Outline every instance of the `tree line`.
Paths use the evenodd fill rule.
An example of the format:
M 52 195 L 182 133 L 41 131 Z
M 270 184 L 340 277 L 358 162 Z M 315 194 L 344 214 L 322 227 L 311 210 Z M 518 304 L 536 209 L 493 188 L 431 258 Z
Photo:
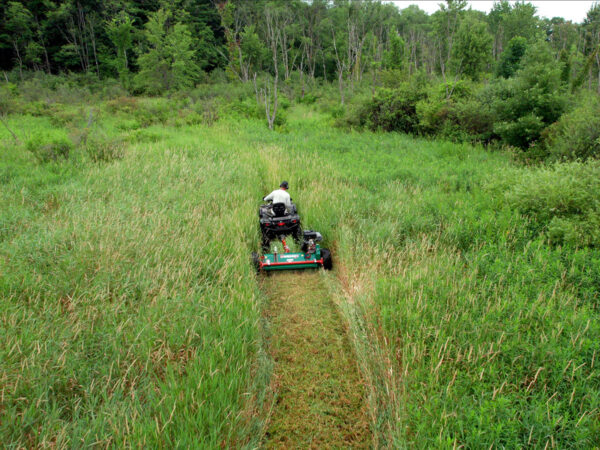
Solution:
M 162 91 L 182 88 L 199 81 L 204 73 L 219 69 L 226 70 L 231 78 L 246 82 L 263 72 L 288 80 L 294 71 L 311 82 L 318 78 L 338 83 L 342 100 L 346 88 L 368 76 L 376 85 L 381 71 L 388 68 L 403 69 L 408 76 L 418 72 L 439 76 L 446 80 L 464 77 L 475 79 L 495 73 L 508 78 L 528 44 L 544 40 L 557 58 L 569 64 L 570 76 L 580 78 L 579 83 L 600 90 L 600 6 L 593 6 L 583 24 L 578 24 L 559 18 L 539 18 L 533 5 L 523 2 L 496 1 L 489 14 L 468 9 L 465 0 L 449 0 L 430 16 L 415 5 L 400 10 L 393 5 L 371 0 L 255 0 L 187 0 L 134 2 L 130 0 L 70 0 L 62 1 L 22 0 L 5 2 L 0 10 L 0 66 L 4 71 L 16 70 L 21 77 L 24 70 L 45 71 L 49 73 L 74 72 L 93 73 L 100 77 L 120 77 L 123 82 L 147 91 Z

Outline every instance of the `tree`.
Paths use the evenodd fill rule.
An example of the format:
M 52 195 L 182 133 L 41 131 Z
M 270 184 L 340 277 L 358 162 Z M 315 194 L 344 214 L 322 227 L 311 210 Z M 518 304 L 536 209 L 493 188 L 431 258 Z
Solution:
M 465 75 L 475 80 L 479 79 L 481 73 L 490 59 L 493 39 L 489 33 L 486 24 L 483 22 L 471 17 L 467 17 L 461 24 L 457 33 L 454 45 L 452 49 L 452 57 L 456 72 L 458 73 L 462 71 Z
M 526 51 L 527 47 L 527 42 L 525 38 L 517 36 L 510 41 L 506 50 L 502 53 L 497 69 L 497 75 L 506 78 L 511 78 L 520 67 L 520 62 Z
M 265 108 L 265 112 L 269 129 L 273 129 L 276 117 L 278 106 L 278 95 L 279 67 L 278 54 L 280 45 L 281 33 L 281 29 L 286 20 L 285 15 L 276 9 L 274 4 L 267 4 L 264 9 L 266 29 L 266 35 L 267 45 L 271 51 L 274 73 L 272 88 L 267 78 L 266 87 L 261 91 Z
M 133 42 L 133 38 L 132 34 L 133 30 L 133 24 L 131 19 L 125 11 L 122 11 L 118 16 L 113 18 L 106 26 L 107 33 L 109 38 L 115 47 L 117 53 L 115 63 L 122 84 L 127 85 L 129 76 L 128 51 L 132 48 Z
M 434 60 L 442 75 L 446 80 L 446 71 L 452 55 L 452 50 L 454 43 L 454 38 L 459 26 L 467 5 L 466 0 L 447 0 L 447 5 L 440 4 L 440 9 L 432 15 L 433 25 L 433 32 L 432 32 Z
M 599 94 L 600 92 L 600 15 L 600 4 L 594 4 L 587 14 L 586 18 L 583 23 L 582 27 L 585 33 L 585 53 L 588 55 L 594 55 L 593 58 L 595 60 L 598 78 L 597 87 Z M 592 68 L 590 65 L 589 70 L 589 86 L 591 89 L 592 77 Z
M 9 2 L 7 10 L 7 20 L 5 26 L 7 33 L 3 38 L 7 40 L 11 43 L 14 50 L 19 69 L 20 76 L 22 79 L 22 71 L 28 49 L 29 50 L 30 60 L 34 58 L 34 52 L 30 46 L 33 35 L 33 31 L 31 27 L 33 22 L 33 17 L 30 11 L 20 3 L 16 2 Z M 36 57 L 38 52 L 35 49 Z
M 191 87 L 200 70 L 194 60 L 194 53 L 192 49 L 192 37 L 186 26 L 180 23 L 169 25 L 170 15 L 165 11 L 162 9 L 151 15 L 145 27 L 144 36 L 148 44 L 148 50 L 139 56 L 138 63 L 140 70 L 135 80 L 149 93 L 155 93 Z
M 384 65 L 386 69 L 390 69 L 399 70 L 403 69 L 405 59 L 406 45 L 403 39 L 395 30 L 390 33 L 389 44 L 389 50 L 386 51 L 384 57 Z
M 555 59 L 549 47 L 546 42 L 540 41 L 528 49 L 523 58 L 521 67 L 513 78 L 499 80 L 496 85 L 491 85 L 494 111 L 499 121 L 495 127 L 495 132 L 501 136 L 506 143 L 526 149 L 539 139 L 544 128 L 556 121 L 565 110 L 567 99 L 565 88 L 561 81 L 561 66 Z

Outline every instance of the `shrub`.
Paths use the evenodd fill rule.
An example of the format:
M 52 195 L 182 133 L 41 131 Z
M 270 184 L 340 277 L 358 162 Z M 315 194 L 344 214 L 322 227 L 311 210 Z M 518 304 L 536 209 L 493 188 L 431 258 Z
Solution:
M 576 246 L 600 246 L 600 205 L 597 200 L 600 196 L 600 161 L 590 161 L 586 163 L 579 162 L 559 163 L 524 174 L 506 195 L 509 203 L 532 220 L 532 225 L 535 230 L 545 234 L 552 244 L 568 244 Z
M 47 108 L 47 113 L 50 119 L 51 124 L 57 127 L 61 127 L 67 124 L 75 122 L 78 118 L 84 117 L 81 110 L 78 112 L 72 109 L 67 109 L 63 107 L 59 104 L 53 104 Z
M 540 136 L 545 127 L 545 125 L 541 118 L 532 113 L 525 116 L 520 117 L 513 121 L 497 123 L 494 127 L 494 131 L 501 136 L 505 143 L 514 146 L 525 149 L 537 140 Z
M 302 96 L 297 97 L 296 101 L 299 103 L 308 105 L 312 105 L 313 104 L 318 100 L 319 96 L 313 93 L 306 93 Z
M 84 147 L 86 153 L 93 162 L 109 162 L 123 157 L 124 151 L 124 145 L 121 139 L 109 138 L 105 136 L 100 136 L 92 134 L 85 140 Z
M 486 94 L 489 98 L 493 98 L 492 107 L 498 123 L 493 129 L 507 143 L 525 149 L 532 147 L 540 138 L 545 127 L 556 121 L 565 110 L 568 98 L 560 79 L 561 70 L 547 46 L 543 42 L 530 48 L 523 58 L 520 70 L 514 78 L 499 80 L 488 87 Z
M 19 111 L 19 104 L 16 93 L 16 85 L 9 83 L 11 84 L 0 85 L 0 114 L 8 114 L 15 113 Z
M 39 162 L 44 163 L 56 161 L 68 158 L 73 148 L 73 143 L 65 136 L 62 135 L 40 134 L 35 135 L 26 142 L 26 149 L 32 153 Z
M 139 129 L 131 132 L 127 138 L 128 142 L 133 144 L 138 143 L 155 143 L 160 141 L 165 138 L 164 134 L 159 131 L 155 131 L 146 129 Z
M 109 113 L 114 113 L 121 112 L 131 114 L 135 112 L 139 107 L 137 99 L 133 97 L 121 96 L 107 102 L 106 103 L 106 108 Z
M 585 160 L 600 157 L 600 101 L 595 96 L 574 110 L 570 113 L 563 116 L 554 124 L 550 126 L 544 136 L 544 148 L 548 156 L 554 160 L 567 160 L 578 159 Z
M 443 83 L 433 88 L 427 99 L 422 100 L 417 103 L 417 113 L 419 120 L 419 129 L 421 133 L 437 135 L 459 141 L 470 141 L 487 142 L 491 140 L 493 135 L 494 116 L 489 104 L 480 93 L 472 94 L 473 86 L 469 83 L 461 81 L 453 85 L 449 83 Z
M 417 102 L 424 98 L 425 94 L 423 90 L 417 88 L 413 85 L 404 82 L 399 89 L 390 89 L 384 88 L 378 91 L 376 95 L 362 104 L 348 116 L 347 121 L 350 124 L 357 124 L 368 127 L 372 130 L 397 131 L 411 133 L 417 131 L 418 119 L 416 108 Z

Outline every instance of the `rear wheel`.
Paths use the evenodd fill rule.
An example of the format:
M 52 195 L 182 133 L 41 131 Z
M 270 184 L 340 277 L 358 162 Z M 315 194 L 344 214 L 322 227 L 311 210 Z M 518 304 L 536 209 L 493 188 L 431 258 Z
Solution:
M 257 273 L 260 272 L 260 259 L 258 254 L 254 252 L 253 252 L 251 256 L 251 261 Z
M 263 253 L 268 253 L 270 249 L 270 243 L 271 241 L 269 237 L 265 234 L 262 235 L 262 240 L 261 244 Z
M 329 250 L 323 248 L 319 251 L 321 251 L 321 256 L 323 260 L 323 268 L 326 270 L 332 270 L 333 264 L 331 254 Z

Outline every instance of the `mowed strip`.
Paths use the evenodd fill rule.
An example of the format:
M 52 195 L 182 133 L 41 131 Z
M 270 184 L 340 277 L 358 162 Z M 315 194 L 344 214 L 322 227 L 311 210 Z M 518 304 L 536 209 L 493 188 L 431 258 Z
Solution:
M 294 271 L 273 274 L 264 278 L 262 285 L 270 300 L 266 314 L 271 326 L 271 354 L 275 362 L 273 384 L 276 395 L 264 442 L 266 447 L 352 447 L 357 448 L 370 446 L 371 440 L 367 410 L 364 400 L 364 386 L 342 321 L 317 271 Z

